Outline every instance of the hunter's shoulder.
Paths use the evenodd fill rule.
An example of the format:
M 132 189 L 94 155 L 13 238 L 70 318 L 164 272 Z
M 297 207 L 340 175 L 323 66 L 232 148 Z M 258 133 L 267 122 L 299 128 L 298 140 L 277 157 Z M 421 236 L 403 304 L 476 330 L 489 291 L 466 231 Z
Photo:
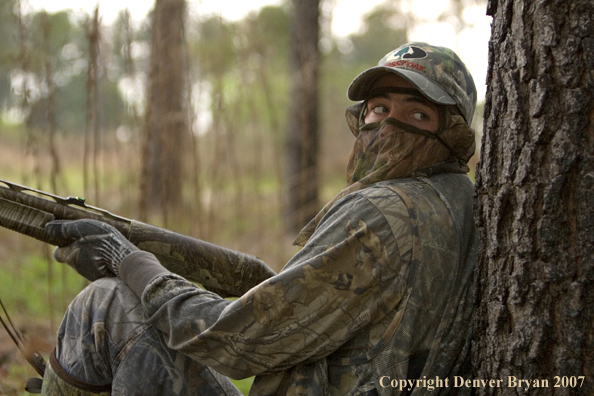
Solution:
M 444 173 L 428 177 L 422 177 L 395 179 L 387 180 L 376 183 L 362 190 L 361 193 L 370 197 L 379 196 L 386 194 L 394 194 L 403 195 L 423 193 L 429 190 L 434 190 L 442 193 L 456 192 L 459 194 L 472 194 L 474 184 L 471 178 L 467 174 L 459 173 Z

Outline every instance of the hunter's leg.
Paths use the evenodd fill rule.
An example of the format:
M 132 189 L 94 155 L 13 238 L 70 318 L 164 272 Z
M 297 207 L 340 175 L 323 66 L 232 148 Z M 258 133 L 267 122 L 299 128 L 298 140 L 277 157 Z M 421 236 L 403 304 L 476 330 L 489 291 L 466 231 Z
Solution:
M 137 395 L 242 395 L 229 380 L 207 367 L 167 347 L 161 334 L 154 328 L 146 324 L 140 301 L 127 285 L 117 278 L 105 278 L 94 282 L 82 291 L 71 304 L 68 309 L 59 330 L 55 356 L 59 366 L 65 373 L 63 377 L 76 380 L 78 385 L 91 384 L 90 389 L 101 389 L 92 386 L 111 385 L 112 394 L 120 396 Z

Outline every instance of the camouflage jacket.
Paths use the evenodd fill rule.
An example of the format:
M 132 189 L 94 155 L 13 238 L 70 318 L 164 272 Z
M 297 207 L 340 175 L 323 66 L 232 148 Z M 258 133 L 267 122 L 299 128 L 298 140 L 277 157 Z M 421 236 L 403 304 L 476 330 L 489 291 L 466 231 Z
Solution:
M 472 183 L 466 174 L 447 173 L 427 178 L 414 178 L 384 181 L 345 196 L 328 211 L 303 249 L 289 261 L 279 274 L 257 286 L 235 301 L 225 300 L 173 274 L 161 275 L 150 283 L 141 297 L 151 324 L 164 332 L 169 347 L 195 358 L 234 379 L 257 375 L 249 395 L 399 395 L 402 388 L 393 381 L 408 378 L 442 379 L 460 374 L 469 346 L 469 319 L 472 312 L 473 267 L 476 244 L 472 215 Z M 418 385 L 412 394 L 460 394 L 460 390 L 446 387 L 431 389 L 426 382 Z

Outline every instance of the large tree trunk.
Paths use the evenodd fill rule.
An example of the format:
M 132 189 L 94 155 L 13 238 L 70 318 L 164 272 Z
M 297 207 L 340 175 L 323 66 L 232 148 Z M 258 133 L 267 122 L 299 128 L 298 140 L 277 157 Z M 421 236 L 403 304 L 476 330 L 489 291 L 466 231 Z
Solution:
M 145 135 L 141 189 L 141 218 L 145 217 L 148 210 L 161 210 L 167 223 L 167 213 L 178 209 L 182 201 L 183 155 L 188 142 L 186 116 L 183 103 L 184 89 L 184 30 L 185 0 L 156 0 L 153 14 L 150 82 L 146 116 Z
M 590 0 L 514 1 L 509 0 L 490 0 L 487 13 L 494 17 L 490 45 L 489 68 L 482 155 L 477 175 L 477 222 L 480 231 L 481 245 L 477 269 L 479 307 L 475 317 L 475 338 L 473 361 L 476 377 L 486 379 L 502 379 L 502 388 L 482 388 L 478 394 L 594 395 L 594 73 L 594 3 Z M 514 378 L 530 380 L 530 391 L 526 394 L 527 383 L 512 382 Z M 545 387 L 537 391 L 534 380 Z
M 318 81 L 319 59 L 318 41 L 319 33 L 319 0 L 292 0 L 292 6 L 293 10 L 291 32 L 292 62 L 292 92 L 289 124 L 287 174 L 287 184 L 288 202 L 286 210 L 286 223 L 288 231 L 294 232 L 300 230 L 316 213 L 319 209 L 318 196 L 318 140 Z

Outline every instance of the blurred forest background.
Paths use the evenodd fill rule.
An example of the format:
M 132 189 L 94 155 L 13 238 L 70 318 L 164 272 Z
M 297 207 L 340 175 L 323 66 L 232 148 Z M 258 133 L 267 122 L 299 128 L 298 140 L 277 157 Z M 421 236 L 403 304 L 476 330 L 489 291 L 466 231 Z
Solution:
M 410 0 L 386 1 L 363 16 L 363 28 L 347 37 L 333 37 L 330 28 L 335 0 L 290 0 L 278 6 L 267 6 L 233 22 L 216 15 L 189 15 L 183 0 L 156 0 L 154 11 L 143 21 L 133 20 L 124 9 L 114 23 L 102 24 L 100 0 L 94 13 L 27 11 L 23 0 L 1 0 L 0 13 L 0 178 L 59 195 L 85 197 L 88 203 L 126 217 L 142 220 L 188 235 L 256 255 L 278 271 L 297 250 L 290 245 L 300 227 L 344 186 L 344 169 L 354 140 L 344 120 L 344 111 L 350 104 L 345 91 L 356 74 L 375 64 L 384 54 L 411 39 L 410 32 L 420 20 L 410 10 Z M 52 248 L 2 228 L 0 232 L 0 297 L 24 335 L 46 354 L 53 346 L 55 333 L 67 304 L 87 282 L 72 270 L 51 260 Z M 0 394 L 23 394 L 24 379 L 35 375 L 0 331 Z M 449 0 L 450 6 L 439 18 L 460 33 L 474 24 L 464 10 L 485 6 L 486 0 Z M 473 125 L 480 135 L 482 123 L 481 102 Z M 484 76 L 474 76 L 478 86 L 484 84 Z

